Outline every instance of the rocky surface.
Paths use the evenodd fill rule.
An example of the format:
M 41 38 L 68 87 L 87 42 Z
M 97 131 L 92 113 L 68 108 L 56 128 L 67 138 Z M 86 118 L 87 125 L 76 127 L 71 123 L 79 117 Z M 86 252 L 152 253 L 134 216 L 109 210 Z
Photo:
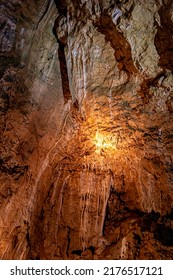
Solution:
M 172 259 L 173 255 L 173 114 L 173 47 L 172 31 L 173 27 L 173 2 L 168 0 L 114 1 L 95 0 L 29 1 L 11 0 L 1 1 L 0 70 L 0 150 L 0 259 Z

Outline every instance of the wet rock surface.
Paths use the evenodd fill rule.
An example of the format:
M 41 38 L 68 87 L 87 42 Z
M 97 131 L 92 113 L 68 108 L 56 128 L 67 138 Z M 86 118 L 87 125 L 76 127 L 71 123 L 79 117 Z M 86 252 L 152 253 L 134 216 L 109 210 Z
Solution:
M 0 259 L 173 259 L 173 144 L 172 139 L 173 131 L 173 100 L 172 47 L 173 7 L 171 1 L 123 1 L 84 1 L 14 1 L 1 1 L 1 13 L 0 95 Z

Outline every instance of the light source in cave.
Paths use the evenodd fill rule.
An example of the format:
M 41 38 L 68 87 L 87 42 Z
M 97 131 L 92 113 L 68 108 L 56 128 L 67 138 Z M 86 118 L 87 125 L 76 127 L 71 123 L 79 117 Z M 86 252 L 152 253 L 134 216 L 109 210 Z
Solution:
M 116 148 L 115 140 L 112 135 L 102 134 L 101 133 L 97 131 L 96 134 L 96 135 L 94 139 L 94 143 L 96 147 L 96 153 L 100 153 L 104 151 L 111 150 L 115 150 Z

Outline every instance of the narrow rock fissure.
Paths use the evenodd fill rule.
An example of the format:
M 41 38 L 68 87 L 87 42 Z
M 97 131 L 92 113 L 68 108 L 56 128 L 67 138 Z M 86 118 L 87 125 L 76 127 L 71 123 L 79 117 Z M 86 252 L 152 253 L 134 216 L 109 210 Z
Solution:
M 160 25 L 157 24 L 157 32 L 155 38 L 155 43 L 158 53 L 160 57 L 159 61 L 159 65 L 164 69 L 167 69 L 173 72 L 173 39 L 172 37 L 173 29 L 171 17 L 171 13 L 170 9 L 172 2 L 171 0 L 167 1 L 163 1 L 163 6 L 161 6 L 158 12 L 159 12 L 160 20 Z

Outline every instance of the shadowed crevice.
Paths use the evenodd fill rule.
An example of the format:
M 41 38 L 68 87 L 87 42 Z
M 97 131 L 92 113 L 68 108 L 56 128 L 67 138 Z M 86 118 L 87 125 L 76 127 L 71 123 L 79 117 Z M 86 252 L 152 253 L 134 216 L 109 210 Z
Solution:
M 53 33 L 55 36 L 57 40 L 57 42 L 59 46 L 58 51 L 58 57 L 59 59 L 61 76 L 63 93 L 65 103 L 72 99 L 71 91 L 70 90 L 68 72 L 66 58 L 65 53 L 65 49 L 67 42 L 66 43 L 67 37 L 67 31 L 64 32 L 64 36 L 62 38 L 58 38 L 57 32 L 57 28 L 58 28 L 62 19 L 62 18 L 66 18 L 66 14 L 67 12 L 65 4 L 63 7 L 62 5 L 62 7 L 57 4 L 56 3 L 59 12 L 62 13 L 56 18 L 53 29 Z
M 173 24 L 171 18 L 171 10 L 170 8 L 173 0 L 169 0 L 167 3 L 162 6 L 161 7 L 158 12 L 160 17 L 160 26 L 157 26 L 157 33 L 155 37 L 155 45 L 158 53 L 160 57 L 159 64 L 163 69 L 163 70 L 168 69 L 172 71 L 173 71 L 173 36 L 172 38 L 173 30 Z
M 59 48 L 58 53 L 60 65 L 61 77 L 62 81 L 62 85 L 64 100 L 66 104 L 69 100 L 70 100 L 72 96 L 71 95 L 70 87 L 69 86 L 69 82 L 67 66 L 65 55 L 65 47 L 60 41 L 59 43 Z
M 67 4 L 65 0 L 54 0 L 54 2 L 60 14 L 66 16 L 67 14 Z

